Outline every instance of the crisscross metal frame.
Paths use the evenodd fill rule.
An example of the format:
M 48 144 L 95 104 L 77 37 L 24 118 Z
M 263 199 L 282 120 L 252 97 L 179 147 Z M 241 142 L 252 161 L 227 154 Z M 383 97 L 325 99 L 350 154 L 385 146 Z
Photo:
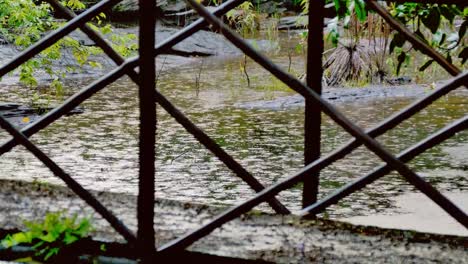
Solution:
M 366 132 L 352 123 L 332 105 L 320 97 L 322 70 L 320 66 L 323 49 L 323 18 L 320 11 L 324 9 L 324 0 L 309 1 L 309 10 L 316 10 L 313 16 L 309 15 L 309 40 L 307 76 L 307 84 L 302 83 L 273 63 L 265 56 L 256 51 L 218 18 L 244 1 L 240 0 L 230 0 L 219 6 L 212 14 L 194 0 L 185 0 L 203 17 L 159 44 L 154 44 L 155 20 L 155 0 L 140 0 L 140 44 L 139 57 L 124 60 L 102 37 L 85 23 L 106 9 L 120 2 L 120 0 L 103 0 L 78 16 L 55 0 L 44 0 L 63 13 L 70 21 L 21 53 L 11 61 L 0 68 L 0 77 L 13 70 L 74 30 L 79 28 L 118 65 L 114 70 L 90 84 L 30 125 L 20 130 L 13 127 L 4 117 L 0 116 L 0 126 L 14 137 L 0 146 L 0 156 L 19 144 L 23 145 L 42 162 L 71 189 L 91 206 L 127 240 L 130 246 L 137 246 L 141 258 L 145 262 L 159 256 L 184 249 L 222 225 L 248 211 L 260 203 L 267 202 L 278 214 L 289 214 L 289 210 L 275 198 L 276 194 L 302 181 L 304 186 L 302 215 L 315 215 L 350 194 L 357 191 L 393 170 L 398 171 L 404 178 L 436 203 L 462 225 L 468 228 L 468 215 L 404 164 L 426 150 L 442 142 L 456 133 L 468 128 L 468 116 L 463 117 L 395 156 L 388 151 L 374 138 L 385 133 L 444 95 L 461 86 L 467 87 L 468 73 L 463 73 L 441 55 L 415 36 L 374 0 L 366 0 L 367 5 L 379 14 L 395 29 L 405 36 L 410 42 L 435 60 L 455 78 L 382 122 Z M 173 53 L 172 47 L 209 24 L 216 28 L 239 49 L 291 88 L 306 98 L 305 139 L 305 167 L 286 179 L 266 188 L 212 139 L 192 122 L 155 88 L 155 56 Z M 127 75 L 139 86 L 140 106 L 140 176 L 138 206 L 138 231 L 136 236 L 124 224 L 27 138 L 41 130 L 123 75 Z M 154 216 L 155 133 L 157 120 L 156 103 L 163 107 L 169 114 L 238 176 L 257 192 L 255 196 L 215 217 L 211 222 L 186 235 L 155 249 Z M 317 201 L 319 171 L 337 160 L 342 158 L 362 144 L 387 163 L 364 176 L 338 189 L 335 193 Z M 320 141 L 320 112 L 325 113 L 356 139 L 324 156 L 320 157 L 319 145 Z M 463 1 L 447 0 L 448 3 L 466 5 Z M 424 3 L 446 3 L 432 0 Z M 313 39 L 318 45 L 311 48 Z M 137 66 L 140 72 L 134 71 Z

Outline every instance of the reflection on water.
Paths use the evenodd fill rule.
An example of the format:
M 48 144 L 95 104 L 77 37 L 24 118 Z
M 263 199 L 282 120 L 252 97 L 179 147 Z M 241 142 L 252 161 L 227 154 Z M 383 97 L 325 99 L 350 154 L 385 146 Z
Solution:
M 251 62 L 249 66 L 253 87 L 245 89 L 245 82 L 239 70 L 239 62 L 235 60 L 227 62 L 205 62 L 201 77 L 200 87 L 196 87 L 197 66 L 163 72 L 158 81 L 159 89 L 232 155 L 266 186 L 282 179 L 301 168 L 303 144 L 303 108 L 277 111 L 239 109 L 232 106 L 236 103 L 277 97 L 292 94 L 287 89 L 279 89 L 277 83 Z M 77 180 L 87 188 L 120 192 L 137 192 L 137 166 L 138 106 L 136 87 L 128 79 L 123 78 L 85 102 L 83 114 L 65 117 L 31 138 L 40 147 Z M 158 107 L 157 158 L 157 197 L 202 203 L 225 204 L 235 204 L 252 196 L 253 192 L 221 163 L 206 150 L 165 112 Z M 378 140 L 396 154 L 468 112 L 468 102 L 465 91 L 460 90 L 442 99 Z M 466 130 L 412 161 L 410 165 L 429 181 L 442 190 L 464 192 L 468 190 L 468 174 L 464 163 L 454 163 L 446 150 L 468 140 L 468 134 Z M 392 174 L 381 179 L 367 188 L 332 207 L 327 214 L 333 217 L 346 217 L 383 211 L 396 206 L 391 198 L 415 190 L 399 176 Z M 352 154 L 323 171 L 321 181 L 321 196 L 368 172 L 382 162 L 364 148 L 358 148 Z M 414 99 L 389 98 L 348 103 L 340 103 L 337 107 L 362 128 L 370 128 L 378 122 L 408 104 Z M 1 178 L 33 180 L 61 183 L 21 146 L 0 158 Z M 324 116 L 322 152 L 327 153 L 350 139 L 349 135 Z M 278 197 L 294 210 L 300 209 L 301 188 L 294 188 L 281 193 Z M 0 97 L 0 101 L 27 102 L 17 87 L 5 87 Z M 0 139 L 5 140 L 9 137 L 4 131 L 0 131 Z M 69 88 L 76 92 L 77 84 Z

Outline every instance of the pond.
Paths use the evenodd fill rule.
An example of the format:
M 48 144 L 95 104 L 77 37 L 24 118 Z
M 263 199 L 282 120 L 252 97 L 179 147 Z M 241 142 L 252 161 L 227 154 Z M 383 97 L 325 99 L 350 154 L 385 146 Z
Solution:
M 241 69 L 244 58 L 199 58 L 190 64 L 171 69 L 162 69 L 158 74 L 158 88 L 195 123 L 211 136 L 262 183 L 267 186 L 287 177 L 301 168 L 303 161 L 303 127 L 304 109 L 300 107 L 281 109 L 250 109 L 238 107 L 239 103 L 268 100 L 294 94 L 250 60 L 247 65 L 252 87 L 248 87 Z M 86 188 L 116 192 L 137 193 L 138 106 L 137 88 L 126 76 L 83 103 L 84 113 L 62 118 L 33 137 L 33 141 Z M 237 204 L 253 195 L 253 191 L 237 177 L 191 136 L 162 109 L 158 108 L 156 197 L 207 204 L 222 205 Z M 467 200 L 468 176 L 466 161 L 468 131 L 464 131 L 413 160 L 409 165 L 442 192 L 459 193 Z M 407 148 L 451 122 L 468 114 L 468 92 L 460 87 L 377 140 L 395 154 Z M 340 219 L 379 213 L 392 214 L 401 212 L 395 197 L 416 192 L 403 178 L 393 173 L 333 206 L 322 216 Z M 331 102 L 350 119 L 365 130 L 414 101 L 416 96 L 384 97 Z M 362 146 L 321 173 L 320 197 L 366 173 L 383 162 Z M 43 165 L 22 147 L 17 147 L 0 159 L 1 178 L 62 184 Z M 328 153 L 352 138 L 327 117 L 323 115 L 322 142 L 323 153 Z M 29 99 L 24 94 L 24 88 L 9 84 L 1 89 L 0 102 L 14 102 L 27 103 Z M 301 185 L 279 194 L 278 198 L 294 211 L 300 210 Z M 75 92 L 91 80 L 74 80 L 68 84 L 68 93 Z M 286 54 L 278 53 L 273 59 L 285 67 L 289 64 Z M 302 58 L 298 56 L 293 58 L 293 68 L 298 72 L 303 66 Z M 0 130 L 0 140 L 8 139 L 7 132 Z M 259 209 L 271 211 L 265 203 Z M 162 57 L 158 65 L 162 65 Z

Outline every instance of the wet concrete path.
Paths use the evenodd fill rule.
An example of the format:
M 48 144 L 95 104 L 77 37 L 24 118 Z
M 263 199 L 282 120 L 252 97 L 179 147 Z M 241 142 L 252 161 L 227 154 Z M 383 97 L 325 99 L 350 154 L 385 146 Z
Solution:
M 251 213 L 229 223 L 190 247 L 191 251 L 248 259 L 259 259 L 281 263 L 459 263 L 468 263 L 468 238 L 452 236 L 432 235 L 422 233 L 366 227 L 325 220 L 305 220 L 295 216 L 277 216 L 256 212 Z M 93 223 L 96 230 L 94 234 L 95 238 L 111 241 L 120 240 L 119 236 L 113 232 L 103 220 L 93 214 L 92 210 L 67 189 L 46 184 L 9 181 L 1 180 L 0 185 L 0 226 L 7 229 L 22 228 L 22 219 L 33 220 L 42 219 L 47 211 L 67 210 L 67 214 L 94 215 Z M 155 206 L 156 216 L 157 244 L 161 245 L 168 241 L 186 233 L 205 223 L 223 209 L 219 207 L 212 207 L 165 200 L 158 200 Z M 136 227 L 136 197 L 128 194 L 99 192 L 94 192 L 95 196 L 107 206 L 127 224 L 133 231 Z

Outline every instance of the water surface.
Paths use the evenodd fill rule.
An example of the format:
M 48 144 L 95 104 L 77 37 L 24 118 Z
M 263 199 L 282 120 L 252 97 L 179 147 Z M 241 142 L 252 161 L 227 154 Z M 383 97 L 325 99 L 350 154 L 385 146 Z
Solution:
M 203 129 L 265 185 L 270 185 L 301 169 L 303 161 L 303 108 L 276 110 L 236 108 L 235 103 L 270 99 L 294 94 L 250 61 L 247 65 L 252 85 L 247 88 L 244 74 L 240 70 L 243 59 L 233 58 L 229 59 L 199 60 L 193 64 L 175 69 L 160 71 L 158 81 L 158 89 L 167 96 L 195 123 Z M 62 118 L 31 138 L 47 154 L 86 188 L 118 192 L 137 193 L 138 106 L 136 86 L 127 78 L 122 78 L 82 104 L 85 113 Z M 156 189 L 157 197 L 208 204 L 227 205 L 236 204 L 252 196 L 253 192 L 158 106 L 157 140 Z M 437 101 L 425 110 L 378 139 L 388 149 L 395 154 L 410 146 L 453 121 L 468 114 L 468 99 L 466 90 L 459 89 Z M 468 193 L 468 175 L 465 157 L 456 154 L 453 149 L 467 147 L 468 132 L 464 131 L 413 160 L 409 166 L 443 192 Z M 397 212 L 397 204 L 393 197 L 412 193 L 416 190 L 397 174 L 390 174 L 331 208 L 322 216 L 336 218 Z M 321 176 L 320 197 L 370 171 L 382 162 L 365 148 L 361 147 L 323 171 Z M 379 98 L 372 100 L 358 100 L 354 102 L 336 103 L 336 107 L 363 129 L 369 128 L 412 102 L 416 98 Z M 36 159 L 22 147 L 17 147 L 0 159 L 0 178 L 61 183 Z M 348 141 L 352 137 L 323 115 L 322 148 L 326 154 Z M 0 98 L 1 102 L 19 102 L 27 104 L 30 100 L 24 87 L 4 86 Z M 300 210 L 301 188 L 297 186 L 280 194 L 278 198 L 293 210 Z M 88 79 L 69 84 L 68 93 L 76 92 Z M 275 58 L 286 68 L 288 61 L 283 55 Z M 296 71 L 300 71 L 302 64 L 298 58 L 294 63 Z M 3 129 L 0 133 L 0 139 L 5 140 L 9 138 Z M 260 208 L 270 210 L 264 203 Z

